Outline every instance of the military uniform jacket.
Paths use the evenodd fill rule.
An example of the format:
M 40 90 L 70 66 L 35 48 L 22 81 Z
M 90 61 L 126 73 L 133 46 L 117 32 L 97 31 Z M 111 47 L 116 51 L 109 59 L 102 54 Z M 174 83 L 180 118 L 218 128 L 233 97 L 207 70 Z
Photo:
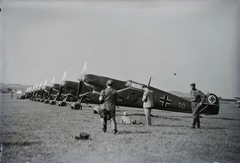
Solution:
M 154 92 L 152 90 L 148 90 L 144 92 L 143 97 L 144 95 L 146 97 L 146 101 L 144 101 L 143 106 L 145 108 L 150 108 L 154 107 Z
M 103 96 L 105 100 L 105 102 L 101 105 L 105 105 L 107 111 L 114 111 L 116 107 L 117 95 L 117 91 L 111 88 L 106 88 L 106 89 L 101 91 L 100 96 Z
M 205 99 L 205 94 L 203 93 L 199 90 L 195 89 L 196 90 L 191 90 L 190 92 L 191 98 L 191 102 L 195 102 L 199 103 L 202 102 L 203 103 Z

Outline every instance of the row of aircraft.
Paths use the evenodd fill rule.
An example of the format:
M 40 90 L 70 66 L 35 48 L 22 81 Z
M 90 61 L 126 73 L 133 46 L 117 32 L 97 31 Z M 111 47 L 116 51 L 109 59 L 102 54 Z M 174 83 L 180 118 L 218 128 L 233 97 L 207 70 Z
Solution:
M 117 106 L 124 106 L 129 107 L 142 108 L 143 104 L 142 100 L 143 90 L 143 84 L 131 80 L 123 81 L 93 74 L 86 74 L 87 67 L 87 63 L 85 63 L 82 70 L 81 74 L 77 81 L 72 81 L 66 80 L 66 70 L 63 76 L 60 84 L 55 83 L 55 76 L 52 81 L 51 85 L 47 86 L 47 79 L 43 85 L 41 83 L 33 87 L 29 88 L 25 91 L 24 97 L 35 101 L 39 101 L 50 104 L 54 105 L 58 104 L 60 106 L 67 106 L 67 103 L 71 103 L 71 108 L 77 110 L 82 109 L 82 103 L 93 104 L 99 104 L 99 97 L 100 91 L 106 88 L 106 83 L 110 78 L 115 82 L 113 87 L 117 90 L 118 94 Z M 148 85 L 150 89 L 154 91 L 154 109 L 168 111 L 188 113 L 192 113 L 191 104 L 189 100 L 182 97 L 177 96 L 162 90 L 150 86 L 151 78 L 150 79 Z M 200 112 L 201 114 L 210 115 L 217 115 L 219 111 L 219 100 L 217 96 L 211 92 L 206 95 L 205 101 L 202 108 Z

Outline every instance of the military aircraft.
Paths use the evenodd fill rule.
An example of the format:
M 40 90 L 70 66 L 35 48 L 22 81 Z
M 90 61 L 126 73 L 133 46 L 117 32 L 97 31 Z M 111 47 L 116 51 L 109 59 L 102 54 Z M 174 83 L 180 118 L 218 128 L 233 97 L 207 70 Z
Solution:
M 86 74 L 81 82 L 86 87 L 92 90 L 78 96 L 82 99 L 76 103 L 72 104 L 72 108 L 76 107 L 75 109 L 81 108 L 81 102 L 95 103 L 99 104 L 98 100 L 99 94 L 101 90 L 106 88 L 106 82 L 110 79 L 114 81 L 114 87 L 118 93 L 118 100 L 117 105 L 122 106 L 142 108 L 143 104 L 142 99 L 143 92 L 143 87 L 145 84 L 138 83 L 131 80 L 125 81 L 118 80 L 107 77 L 99 76 L 92 74 Z M 154 109 L 178 112 L 191 113 L 192 111 L 191 106 L 191 102 L 186 99 L 172 94 L 156 88 L 152 87 L 149 84 L 149 89 L 154 91 Z M 205 102 L 203 103 L 203 107 L 200 113 L 208 115 L 217 115 L 219 111 L 219 102 L 218 97 L 214 94 L 210 93 L 207 94 Z
M 81 99 L 79 97 L 80 93 L 86 93 L 87 92 L 92 90 L 90 89 L 82 84 L 83 83 L 73 81 L 65 80 L 65 82 L 64 80 L 60 86 L 59 93 L 60 96 L 64 96 L 65 98 L 61 101 L 58 102 L 58 105 L 61 106 L 66 106 L 67 104 L 67 102 L 76 102 Z M 63 89 L 64 90 L 70 92 L 66 94 L 62 94 Z M 80 91 L 81 89 L 81 92 Z
M 44 102 L 44 101 L 48 103 L 49 103 L 49 100 L 53 99 L 53 97 L 56 93 L 57 95 L 58 90 L 56 89 L 59 89 L 59 84 L 54 83 L 55 79 L 55 77 L 54 76 L 51 84 L 51 86 L 47 86 L 46 83 L 47 85 L 47 79 L 46 79 L 44 84 L 42 87 L 41 84 L 42 86 L 41 82 L 38 86 L 38 84 L 33 86 L 34 87 L 30 87 L 26 89 L 25 94 L 24 93 L 25 98 L 29 98 L 30 100 Z
M 47 82 L 47 79 L 46 79 L 43 86 L 40 85 L 42 85 L 42 81 L 40 84 L 39 89 L 38 87 L 36 96 L 35 101 L 43 102 L 46 96 L 46 95 L 47 92 L 45 91 L 49 90 L 49 86 L 46 86 Z
M 63 76 L 61 84 L 59 89 L 58 96 L 63 96 L 64 98 L 63 100 L 58 102 L 58 105 L 61 106 L 66 106 L 68 101 L 69 102 L 76 102 L 74 103 L 73 103 L 72 108 L 79 109 L 81 109 L 81 105 L 79 105 L 84 99 L 86 94 L 84 93 L 90 94 L 88 93 L 92 93 L 92 89 L 84 85 L 81 79 L 83 78 L 86 73 L 87 63 L 85 63 L 82 69 L 82 71 L 79 78 L 80 79 L 79 82 L 75 81 L 73 81 L 65 80 L 66 76 L 66 70 Z M 95 103 L 95 102 L 90 100 L 90 103 Z M 64 91 L 65 93 L 65 94 L 63 93 Z M 81 92 L 81 96 L 80 94 Z M 84 102 L 86 102 L 85 100 Z
M 71 81 L 67 81 L 65 80 L 67 72 L 65 71 L 61 81 L 60 84 L 52 84 L 52 87 L 50 87 L 49 94 L 49 99 L 44 102 L 46 103 L 50 103 L 48 104 L 55 105 L 58 101 L 58 105 L 61 106 L 65 106 L 67 105 L 67 101 L 71 102 L 73 101 L 77 101 L 76 94 L 75 90 L 69 89 L 69 85 L 67 90 L 64 84 L 64 87 L 63 84 L 66 83 L 70 83 L 70 88 L 72 85 L 75 86 L 79 84 L 76 82 Z M 54 89 L 55 93 L 54 95 L 51 95 L 51 93 Z
M 236 103 L 238 108 L 240 108 L 240 97 L 233 97 L 237 100 Z
M 141 99 L 143 94 L 143 87 L 145 84 L 140 83 L 130 80 L 124 81 L 102 76 L 91 74 L 86 74 L 87 64 L 85 63 L 80 76 L 78 79 L 78 82 L 70 81 L 65 80 L 66 76 L 66 72 L 64 73 L 61 84 L 54 84 L 54 80 L 52 81 L 52 85 L 49 89 L 48 94 L 48 98 L 44 103 L 56 104 L 56 101 L 59 101 L 59 106 L 66 106 L 68 98 L 72 99 L 69 101 L 74 101 L 71 106 L 72 109 L 82 109 L 82 103 L 88 103 L 99 104 L 99 97 L 100 91 L 106 88 L 106 82 L 110 79 L 114 81 L 114 87 L 118 93 L 118 98 L 117 105 L 131 107 L 142 108 L 143 103 Z M 188 113 L 192 112 L 191 106 L 191 102 L 187 99 L 174 95 L 170 93 L 150 86 L 151 78 L 150 79 L 148 85 L 150 89 L 154 91 L 154 109 L 178 112 Z M 217 115 L 219 111 L 219 100 L 217 96 L 212 93 L 208 93 L 205 98 L 205 101 L 202 108 L 200 112 L 201 114 L 212 115 Z M 52 95 L 53 90 L 56 92 Z M 34 92 L 36 95 L 36 91 L 32 91 Z
M 86 74 L 86 64 L 85 64 L 81 74 L 79 78 L 78 77 L 79 82 L 73 82 L 67 81 L 63 82 L 62 87 L 68 89 L 72 88 L 77 94 L 76 98 L 78 99 L 76 102 L 72 103 L 71 108 L 74 109 L 82 109 L 81 103 L 90 103 L 99 104 L 99 97 L 100 91 L 106 88 L 106 82 L 110 79 L 114 81 L 114 85 L 113 87 L 117 90 L 118 94 L 118 98 L 117 105 L 120 106 L 134 107 L 138 108 L 142 108 L 143 104 L 142 99 L 143 92 L 143 87 L 145 84 L 138 83 L 131 80 L 123 81 L 107 77 L 90 74 Z M 172 111 L 177 112 L 192 113 L 191 102 L 187 99 L 180 97 L 159 89 L 150 86 L 151 78 L 150 79 L 148 85 L 150 89 L 154 91 L 154 109 L 161 110 Z M 219 111 L 219 100 L 217 96 L 212 93 L 208 93 L 205 99 L 206 99 L 200 112 L 200 113 L 208 115 L 217 115 Z
M 54 105 L 56 104 L 56 100 L 61 100 L 61 98 L 62 97 L 58 96 L 58 92 L 60 88 L 60 84 L 56 83 L 55 82 L 55 77 L 53 77 L 51 84 L 49 87 L 49 90 L 46 90 L 47 94 L 45 99 L 44 102 L 44 103 Z

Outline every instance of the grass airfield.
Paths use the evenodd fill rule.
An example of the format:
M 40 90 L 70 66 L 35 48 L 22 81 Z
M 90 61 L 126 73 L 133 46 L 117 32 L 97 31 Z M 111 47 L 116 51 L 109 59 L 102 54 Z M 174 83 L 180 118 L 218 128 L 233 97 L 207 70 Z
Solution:
M 142 109 L 122 107 L 118 108 L 116 114 L 117 126 L 119 131 L 117 135 L 112 134 L 111 126 L 109 122 L 107 132 L 103 134 L 99 116 L 93 113 L 93 108 L 83 104 L 83 110 L 71 110 L 70 106 L 66 107 L 61 107 L 28 100 L 24 100 L 10 99 L 10 94 L 0 94 L 0 114 L 1 118 L 0 135 L 0 141 L 3 147 L 0 157 L 2 163 L 16 162 L 20 163 L 53 162 L 62 163 L 69 162 L 92 163 L 106 163 L 110 162 L 117 163 L 141 163 L 145 162 L 162 163 L 189 163 L 210 163 L 217 162 L 222 163 L 231 162 L 229 163 L 239 162 L 240 154 L 240 109 L 228 104 L 221 104 L 219 115 L 213 116 L 202 115 L 201 122 L 202 129 L 191 129 L 192 118 L 190 114 L 153 110 L 152 122 L 153 126 L 145 126 L 145 117 Z M 125 125 L 120 122 L 121 116 L 124 111 L 127 111 L 131 118 L 144 123 L 140 125 Z M 74 136 L 79 136 L 79 132 L 85 132 L 91 134 L 91 140 L 76 140 Z

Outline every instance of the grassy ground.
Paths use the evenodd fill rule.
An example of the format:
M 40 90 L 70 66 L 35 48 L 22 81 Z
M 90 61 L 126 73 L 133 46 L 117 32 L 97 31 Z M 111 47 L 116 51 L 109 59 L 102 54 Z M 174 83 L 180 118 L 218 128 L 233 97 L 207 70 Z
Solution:
M 117 109 L 117 123 L 119 131 L 117 135 L 112 134 L 111 127 L 109 123 L 107 133 L 103 133 L 101 129 L 101 124 L 97 115 L 93 114 L 93 108 L 86 106 L 82 110 L 78 111 L 72 110 L 68 107 L 63 107 L 53 106 L 38 102 L 33 102 L 29 100 L 22 100 L 10 99 L 10 96 L 2 95 L 0 106 L 1 119 L 0 140 L 3 146 L 2 157 L 2 162 L 17 162 L 21 163 L 32 162 L 90 162 L 106 163 L 109 162 L 117 163 L 124 162 L 135 163 L 147 162 L 162 163 L 185 162 L 239 162 L 240 154 L 240 109 L 232 108 L 226 104 L 221 105 L 220 112 L 218 116 L 205 116 L 201 117 L 202 129 L 190 129 L 192 120 L 190 114 L 177 113 L 171 112 L 153 110 L 153 115 L 152 120 L 153 126 L 149 127 L 143 125 L 125 125 L 120 123 L 121 114 L 125 111 L 135 120 L 145 123 L 145 118 L 142 110 L 140 109 L 121 107 Z M 85 132 L 91 134 L 91 140 L 76 140 L 74 136 L 78 136 L 80 132 Z

